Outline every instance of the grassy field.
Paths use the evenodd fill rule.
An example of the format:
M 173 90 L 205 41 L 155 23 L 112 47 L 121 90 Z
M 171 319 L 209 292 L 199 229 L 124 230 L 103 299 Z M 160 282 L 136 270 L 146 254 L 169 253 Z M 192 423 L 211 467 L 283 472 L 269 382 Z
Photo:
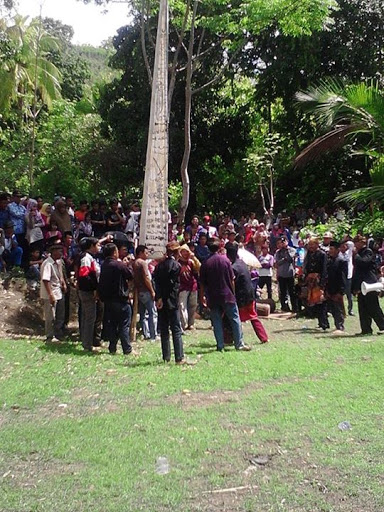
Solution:
M 216 353 L 208 322 L 199 322 L 197 332 L 184 338 L 187 357 L 198 362 L 193 366 L 178 367 L 161 363 L 160 344 L 136 343 L 136 356 L 84 355 L 79 344 L 69 343 L 48 347 L 34 340 L 1 340 L 0 345 L 0 512 L 124 512 L 201 511 L 380 512 L 384 510 L 384 441 L 383 430 L 384 336 L 334 338 L 315 329 L 315 320 L 267 320 L 265 324 L 272 341 L 260 346 L 249 326 L 245 327 L 245 341 L 254 346 L 251 353 L 240 353 L 230 349 L 223 353 Z M 165 476 L 155 473 L 156 459 L 161 456 L 169 458 L 170 470 Z M 359 330 L 356 318 L 346 324 L 351 334 Z M 352 428 L 342 431 L 337 425 L 347 420 Z

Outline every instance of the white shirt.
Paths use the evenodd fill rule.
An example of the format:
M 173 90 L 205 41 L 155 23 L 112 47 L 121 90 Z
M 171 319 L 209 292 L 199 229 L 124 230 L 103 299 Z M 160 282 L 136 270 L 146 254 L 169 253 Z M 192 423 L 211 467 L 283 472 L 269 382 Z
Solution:
M 42 299 L 49 300 L 49 295 L 43 282 L 44 281 L 49 281 L 51 285 L 52 294 L 57 302 L 63 298 L 61 286 L 62 276 L 62 259 L 54 261 L 50 255 L 42 264 L 40 269 L 41 279 L 40 296 Z
M 344 261 L 348 262 L 348 268 L 347 279 L 351 279 L 353 274 L 353 257 L 354 243 L 351 241 L 347 241 L 346 244 L 348 248 L 345 253 L 340 253 L 340 254 Z

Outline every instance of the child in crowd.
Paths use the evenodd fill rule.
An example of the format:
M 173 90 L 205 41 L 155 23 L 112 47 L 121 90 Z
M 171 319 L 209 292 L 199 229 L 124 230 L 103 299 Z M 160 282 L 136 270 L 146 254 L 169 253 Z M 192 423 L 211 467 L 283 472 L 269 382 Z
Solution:
M 92 236 L 93 234 L 93 228 L 91 216 L 91 212 L 87 212 L 84 216 L 84 220 L 80 221 L 77 232 L 77 240 L 81 240 L 82 238 Z
M 33 290 L 36 290 L 39 284 L 40 280 L 40 267 L 44 260 L 41 256 L 40 251 L 37 247 L 30 252 L 29 267 L 26 273 L 26 278 L 28 287 Z
M 259 275 L 259 280 L 258 285 L 261 290 L 264 286 L 266 286 L 268 299 L 272 299 L 272 278 L 273 272 L 274 258 L 269 252 L 269 247 L 267 244 L 263 244 L 261 248 L 261 253 L 258 257 L 261 267 L 258 271 Z
M 53 238 L 61 240 L 62 238 L 62 233 L 58 230 L 58 226 L 55 220 L 51 220 L 49 224 L 49 228 L 48 230 L 45 234 L 45 238 L 46 242 Z
M 4 224 L 4 247 L 5 249 L 2 255 L 3 260 L 5 265 L 8 270 L 14 266 L 20 268 L 23 254 L 23 249 L 19 245 L 17 241 L 16 235 L 14 233 L 14 223 L 11 221 L 6 221 Z

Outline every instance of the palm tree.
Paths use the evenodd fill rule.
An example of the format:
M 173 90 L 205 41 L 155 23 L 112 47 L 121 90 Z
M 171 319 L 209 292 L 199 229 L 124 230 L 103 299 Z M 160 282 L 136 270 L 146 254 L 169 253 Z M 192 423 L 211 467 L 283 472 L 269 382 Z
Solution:
M 0 113 L 3 114 L 8 112 L 12 106 L 16 106 L 20 119 L 29 123 L 31 119 L 31 144 L 29 174 L 31 188 L 33 185 L 33 174 L 35 150 L 36 123 L 41 107 L 45 105 L 50 108 L 53 100 L 61 98 L 60 83 L 61 75 L 58 69 L 46 57 L 48 52 L 59 48 L 57 40 L 45 31 L 42 25 L 41 18 L 34 18 L 28 26 L 27 22 L 28 18 L 17 15 L 14 18 L 14 25 L 8 26 L 4 20 L 0 20 L 0 30 L 7 41 L 9 50 L 6 58 L 0 61 Z
M 320 157 L 326 152 L 338 149 L 351 139 L 358 141 L 361 134 L 365 134 L 366 143 L 364 148 L 358 151 L 354 150 L 354 154 L 364 154 L 371 165 L 370 174 L 373 185 L 342 193 L 337 197 L 335 201 L 344 201 L 352 205 L 361 202 L 367 203 L 373 201 L 384 204 L 384 156 L 383 152 L 384 136 L 384 94 L 377 81 L 373 80 L 356 84 L 344 84 L 335 80 L 323 80 L 318 86 L 307 91 L 297 93 L 296 98 L 299 104 L 308 112 L 312 113 L 326 133 L 314 141 L 304 150 L 299 154 L 295 161 L 296 167 L 302 167 Z
M 0 62 L 0 112 L 7 111 L 12 103 L 16 103 L 20 106 L 25 104 L 27 94 L 32 94 L 36 91 L 38 98 L 49 107 L 54 99 L 60 98 L 60 83 L 61 75 L 58 69 L 46 58 L 47 52 L 54 49 L 58 49 L 58 41 L 46 32 L 41 25 L 40 18 L 34 18 L 28 26 L 27 22 L 28 18 L 16 15 L 12 26 L 7 26 L 5 20 L 0 20 L 0 29 L 8 40 L 12 49 L 12 56 Z

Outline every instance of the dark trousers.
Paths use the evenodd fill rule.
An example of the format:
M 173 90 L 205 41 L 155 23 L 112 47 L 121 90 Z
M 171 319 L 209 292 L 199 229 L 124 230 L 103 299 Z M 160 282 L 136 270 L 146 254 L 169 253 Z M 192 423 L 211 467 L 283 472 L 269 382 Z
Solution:
M 96 304 L 96 317 L 94 327 L 94 335 L 93 346 L 101 346 L 102 334 L 102 329 L 104 314 L 104 303 L 97 299 Z
M 328 305 L 326 301 L 323 302 L 318 304 L 314 306 L 317 318 L 318 318 L 318 322 L 319 326 L 320 327 L 325 330 L 329 328 L 330 327 L 327 314 L 328 309 Z
M 344 330 L 344 308 L 342 303 L 337 301 L 331 300 L 328 301 L 328 306 L 329 310 L 332 315 L 333 316 L 336 329 L 340 330 Z
M 352 282 L 352 278 L 346 280 L 346 287 L 345 291 L 348 303 L 348 314 L 352 313 L 353 305 L 353 298 L 351 288 Z
M 379 303 L 378 294 L 375 292 L 368 292 L 365 296 L 361 293 L 358 294 L 358 308 L 360 324 L 363 334 L 368 334 L 372 333 L 372 329 L 371 325 L 373 320 L 378 325 L 379 330 L 384 330 L 384 315 L 380 307 Z
M 260 276 L 258 281 L 258 285 L 261 290 L 266 284 L 267 289 L 267 293 L 268 299 L 272 299 L 272 277 L 270 276 Z
M 180 361 L 184 358 L 183 349 L 182 332 L 179 313 L 179 309 L 169 309 L 164 306 L 158 312 L 158 323 L 160 330 L 162 351 L 163 361 L 170 361 L 171 355 L 169 327 L 171 329 L 176 363 Z
M 65 308 L 64 325 L 67 326 L 69 322 L 70 316 L 70 294 L 71 296 L 70 284 L 71 283 L 67 282 L 67 290 L 64 296 Z
M 104 333 L 106 338 L 109 342 L 109 353 L 116 353 L 118 339 L 120 339 L 124 355 L 125 354 L 129 354 L 132 350 L 130 342 L 130 335 L 129 333 L 132 315 L 131 307 L 128 302 L 113 302 L 108 301 L 104 303 Z
M 281 309 L 284 311 L 289 311 L 288 298 L 288 294 L 290 299 L 292 311 L 297 312 L 297 300 L 295 292 L 294 277 L 290 277 L 286 278 L 282 277 L 278 277 L 279 291 L 279 297 L 281 305 Z

